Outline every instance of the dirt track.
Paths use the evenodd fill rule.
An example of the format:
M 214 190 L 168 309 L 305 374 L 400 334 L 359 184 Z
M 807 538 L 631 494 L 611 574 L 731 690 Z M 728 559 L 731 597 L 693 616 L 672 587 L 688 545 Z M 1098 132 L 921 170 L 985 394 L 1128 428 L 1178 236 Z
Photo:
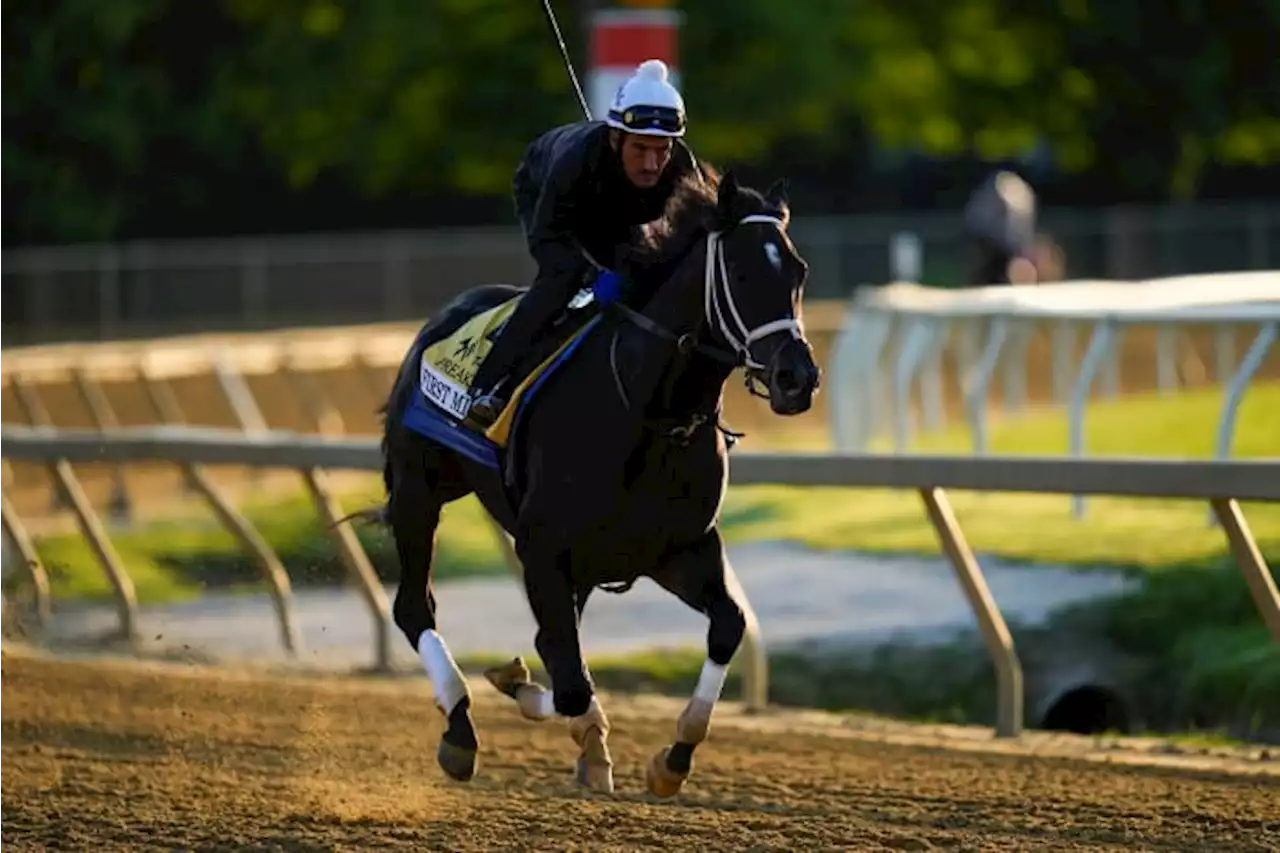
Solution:
M 619 791 L 611 797 L 581 793 L 568 777 L 573 748 L 563 725 L 527 723 L 488 688 L 476 687 L 482 746 L 480 776 L 467 786 L 445 782 L 433 761 L 440 724 L 423 681 L 324 680 L 126 663 L 62 662 L 6 651 L 3 667 L 3 841 L 7 849 L 532 850 L 926 850 L 1280 850 L 1280 778 L 1272 775 L 1161 769 L 983 751 L 948 751 L 874 741 L 797 714 L 744 718 L 727 707 L 702 750 L 689 788 L 672 803 L 643 794 L 642 763 L 669 737 L 675 707 L 669 701 L 607 697 Z

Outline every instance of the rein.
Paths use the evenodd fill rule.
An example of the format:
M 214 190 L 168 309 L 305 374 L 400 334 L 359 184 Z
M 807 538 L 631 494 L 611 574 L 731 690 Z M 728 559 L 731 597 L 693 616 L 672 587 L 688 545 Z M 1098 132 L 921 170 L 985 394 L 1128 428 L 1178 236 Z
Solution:
M 618 301 L 609 307 L 637 327 L 661 339 L 674 342 L 679 358 L 697 354 L 734 368 L 743 367 L 747 370 L 745 386 L 751 395 L 767 398 L 767 393 L 758 389 L 759 373 L 768 368 L 753 357 L 750 350 L 752 344 L 772 334 L 788 330 L 794 337 L 799 337 L 799 322 L 793 317 L 782 318 L 748 329 L 736 304 L 729 282 L 722 231 L 712 231 L 707 234 L 704 273 L 704 318 L 716 328 L 732 350 L 698 342 L 696 331 L 680 335 Z M 699 427 L 713 420 L 732 443 L 744 434 L 734 432 L 720 423 L 718 411 L 712 414 L 694 413 L 688 421 L 662 430 L 663 435 L 686 445 Z M 610 347 L 610 364 L 618 393 L 626 408 L 631 409 L 631 403 L 620 374 L 617 361 L 618 335 L 615 331 Z M 773 224 L 781 230 L 784 226 L 780 218 L 766 214 L 753 214 L 742 218 L 733 226 L 756 223 Z

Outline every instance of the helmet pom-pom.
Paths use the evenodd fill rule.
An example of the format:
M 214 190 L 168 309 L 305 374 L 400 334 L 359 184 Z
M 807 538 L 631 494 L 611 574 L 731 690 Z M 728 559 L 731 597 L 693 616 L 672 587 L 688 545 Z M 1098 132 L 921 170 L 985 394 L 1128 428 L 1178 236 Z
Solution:
M 668 69 L 666 65 L 662 60 L 656 59 L 650 59 L 642 63 L 638 68 L 636 74 L 640 77 L 662 82 L 666 82 L 668 78 Z

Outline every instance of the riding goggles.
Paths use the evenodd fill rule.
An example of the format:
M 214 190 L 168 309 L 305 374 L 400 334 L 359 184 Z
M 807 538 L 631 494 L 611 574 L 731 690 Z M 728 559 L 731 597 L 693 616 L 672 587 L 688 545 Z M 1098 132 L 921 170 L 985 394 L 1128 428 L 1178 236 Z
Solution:
M 685 117 L 682 111 L 667 107 L 637 105 L 621 110 L 610 110 L 609 117 L 631 131 L 657 130 L 667 133 L 681 133 L 685 127 Z

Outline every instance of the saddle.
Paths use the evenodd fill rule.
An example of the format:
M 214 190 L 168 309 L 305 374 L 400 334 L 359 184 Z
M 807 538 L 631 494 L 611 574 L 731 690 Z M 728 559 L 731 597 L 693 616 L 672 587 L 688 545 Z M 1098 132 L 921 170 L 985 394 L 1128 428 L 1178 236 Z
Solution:
M 476 314 L 455 331 L 425 348 L 420 361 L 419 382 L 422 396 L 460 423 L 465 418 L 471 402 L 468 392 L 483 361 L 522 297 L 518 295 L 494 307 Z M 513 372 L 512 379 L 518 383 L 503 413 L 484 434 L 501 447 L 505 445 L 512 415 L 524 394 L 547 370 L 585 330 L 585 324 L 594 312 L 594 299 L 589 289 L 577 293 L 544 332 L 532 344 Z

